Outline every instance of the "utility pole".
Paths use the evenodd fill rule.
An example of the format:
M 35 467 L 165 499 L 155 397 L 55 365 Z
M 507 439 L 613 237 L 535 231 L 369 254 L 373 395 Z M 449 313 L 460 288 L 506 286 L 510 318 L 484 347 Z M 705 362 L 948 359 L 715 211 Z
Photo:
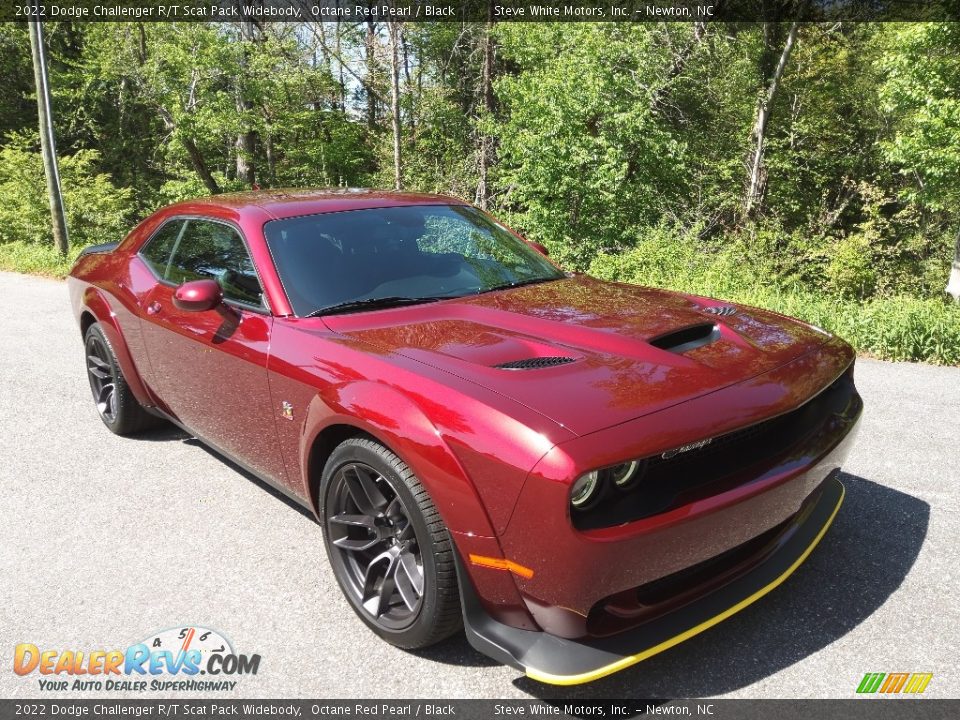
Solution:
M 28 23 L 37 97 L 41 148 L 51 213 L 53 235 L 55 244 L 61 255 L 67 256 L 69 243 L 57 158 L 50 100 L 50 94 L 41 20 L 37 19 Z

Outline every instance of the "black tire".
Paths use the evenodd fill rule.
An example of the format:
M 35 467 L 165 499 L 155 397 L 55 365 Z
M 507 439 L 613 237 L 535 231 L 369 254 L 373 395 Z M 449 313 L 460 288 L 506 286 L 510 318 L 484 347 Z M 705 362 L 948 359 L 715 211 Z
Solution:
M 87 330 L 84 336 L 85 360 L 91 391 L 101 419 L 108 429 L 118 435 L 124 436 L 133 435 L 155 427 L 161 422 L 159 418 L 148 413 L 139 403 L 129 388 L 117 362 L 113 348 L 103 331 L 99 323 L 94 323 Z
M 327 553 L 336 578 L 348 602 L 363 622 L 385 641 L 407 650 L 427 647 L 445 639 L 463 628 L 452 540 L 427 491 L 407 465 L 391 451 L 372 439 L 360 436 L 346 440 L 333 451 L 324 468 L 320 488 L 320 510 Z M 419 596 L 417 592 L 417 570 L 421 570 Z

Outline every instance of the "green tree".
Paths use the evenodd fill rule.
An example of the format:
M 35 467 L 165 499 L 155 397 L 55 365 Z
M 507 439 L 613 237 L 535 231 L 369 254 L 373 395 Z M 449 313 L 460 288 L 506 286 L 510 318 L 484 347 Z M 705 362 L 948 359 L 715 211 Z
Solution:
M 900 166 L 904 184 L 903 193 L 908 198 L 926 203 L 930 208 L 956 216 L 955 208 L 960 200 L 960 25 L 953 23 L 907 24 L 894 29 L 889 38 L 883 55 L 878 62 L 888 77 L 881 90 L 885 108 L 895 127 L 895 135 L 882 145 L 889 159 Z M 960 301 L 960 232 L 956 233 L 951 274 L 945 291 Z
M 694 29 L 622 24 L 502 24 L 495 27 L 505 60 L 515 71 L 500 78 L 495 86 L 505 117 L 498 130 L 499 154 L 498 181 L 505 189 L 497 204 L 534 238 L 542 241 L 568 266 L 583 269 L 597 252 L 616 253 L 635 244 L 638 226 L 652 225 L 677 205 L 686 190 L 690 172 L 686 143 L 656 111 L 655 96 L 663 86 L 673 62 L 672 43 L 664 42 L 664 34 L 691 34 Z
M 115 242 L 121 240 L 129 229 L 131 190 L 115 187 L 108 175 L 96 171 L 101 157 L 96 151 L 87 149 L 59 157 L 67 220 L 71 233 L 71 244 L 76 248 L 99 242 Z M 0 151 L 0 243 L 15 242 L 48 245 L 52 243 L 49 203 L 45 188 L 43 164 L 39 149 L 39 137 L 34 133 L 9 135 Z
M 4 80 L 4 87 L 0 97 L 0 137 L 12 131 L 18 130 L 35 122 L 36 105 L 29 100 L 33 90 L 32 73 L 27 33 L 27 29 L 23 24 L 0 23 L 0 75 Z

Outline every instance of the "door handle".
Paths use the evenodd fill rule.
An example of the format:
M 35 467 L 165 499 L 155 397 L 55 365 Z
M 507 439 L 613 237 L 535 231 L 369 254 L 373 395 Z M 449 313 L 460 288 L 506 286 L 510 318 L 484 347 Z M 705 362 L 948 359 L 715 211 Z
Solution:
M 147 314 L 152 315 L 159 313 L 161 309 L 161 304 L 157 301 L 153 301 L 147 306 L 146 310 Z

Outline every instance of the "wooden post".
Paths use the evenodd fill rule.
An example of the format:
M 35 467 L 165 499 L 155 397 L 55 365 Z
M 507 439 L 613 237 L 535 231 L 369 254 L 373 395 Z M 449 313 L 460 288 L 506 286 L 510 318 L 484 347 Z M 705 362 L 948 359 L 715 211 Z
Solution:
M 55 139 L 52 118 L 46 60 L 41 21 L 37 19 L 28 23 L 37 97 L 41 149 L 50 207 L 54 242 L 61 255 L 67 256 L 69 243 L 60 178 L 56 154 Z

